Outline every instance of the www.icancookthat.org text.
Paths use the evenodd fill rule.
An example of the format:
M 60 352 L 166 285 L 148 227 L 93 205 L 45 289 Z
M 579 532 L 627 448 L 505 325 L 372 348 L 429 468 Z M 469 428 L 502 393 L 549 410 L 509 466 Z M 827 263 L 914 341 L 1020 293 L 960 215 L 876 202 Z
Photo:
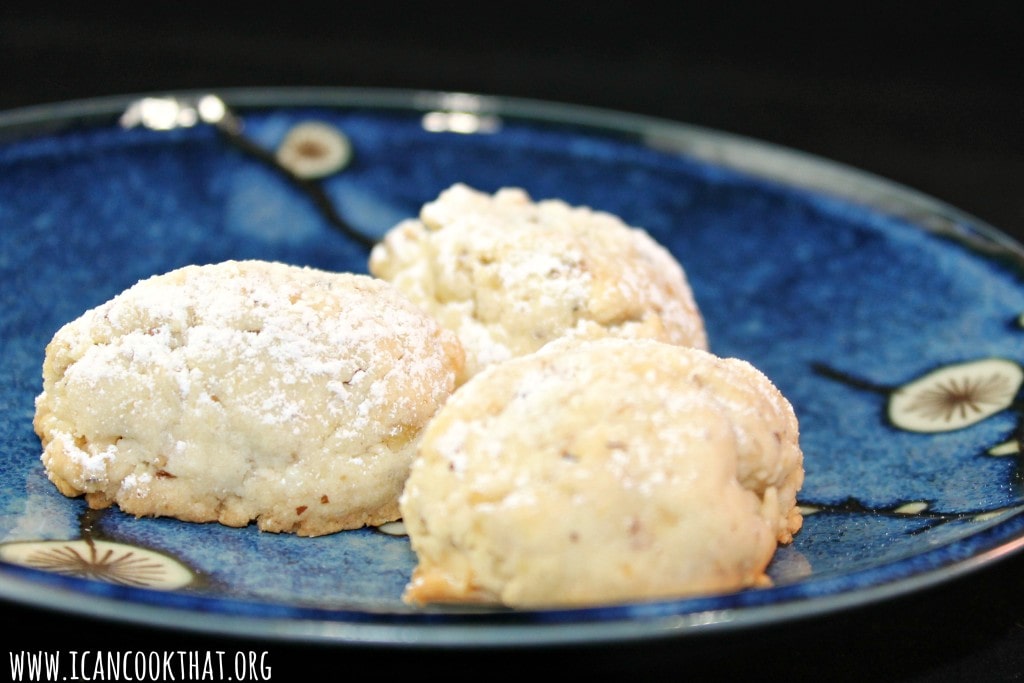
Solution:
M 227 652 L 218 650 L 204 651 L 185 650 L 165 651 L 44 651 L 22 651 L 9 652 L 10 680 L 17 681 L 264 681 L 271 680 L 272 669 L 268 652 L 250 651 Z

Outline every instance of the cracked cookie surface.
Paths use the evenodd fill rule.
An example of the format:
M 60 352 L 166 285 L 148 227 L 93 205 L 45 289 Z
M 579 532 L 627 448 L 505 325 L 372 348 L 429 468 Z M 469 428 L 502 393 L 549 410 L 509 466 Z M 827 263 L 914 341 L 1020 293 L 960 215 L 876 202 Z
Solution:
M 562 340 L 537 352 L 486 368 L 457 390 L 427 428 L 401 500 L 404 523 L 419 561 L 403 597 L 408 603 L 480 603 L 522 607 L 607 604 L 634 600 L 672 598 L 767 585 L 766 568 L 780 543 L 788 543 L 803 524 L 796 497 L 804 478 L 797 419 L 790 404 L 765 375 L 745 361 L 718 357 L 701 350 L 654 341 L 607 339 L 583 342 Z
M 240 526 L 255 522 L 261 530 L 312 536 L 395 520 L 399 513 L 397 503 L 422 428 L 451 394 L 464 357 L 459 343 L 392 286 L 369 276 L 324 271 L 264 261 L 232 261 L 188 266 L 143 280 L 61 328 L 47 346 L 43 367 L 43 389 L 36 400 L 35 428 L 43 444 L 42 462 L 51 481 L 67 496 L 83 495 L 93 509 L 117 504 L 125 513 Z
M 458 183 L 421 208 L 419 217 L 398 223 L 371 252 L 368 267 L 373 274 L 395 284 L 447 328 L 457 333 L 466 351 L 466 370 L 461 382 L 491 364 L 529 353 L 558 338 L 648 338 L 681 345 L 707 349 L 708 342 L 703 320 L 683 268 L 677 260 L 642 229 L 626 225 L 618 216 L 554 199 L 535 201 L 522 189 L 509 187 L 488 194 Z

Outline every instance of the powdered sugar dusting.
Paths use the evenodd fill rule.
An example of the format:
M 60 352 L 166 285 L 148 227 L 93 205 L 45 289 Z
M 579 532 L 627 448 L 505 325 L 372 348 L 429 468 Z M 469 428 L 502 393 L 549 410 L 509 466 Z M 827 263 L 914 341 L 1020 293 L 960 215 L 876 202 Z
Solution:
M 584 336 L 653 337 L 675 344 L 707 348 L 703 320 L 680 264 L 644 231 L 628 225 L 615 215 L 582 206 L 572 206 L 557 198 L 534 202 L 521 188 L 503 188 L 490 195 L 457 183 L 423 206 L 418 220 L 407 220 L 394 227 L 372 251 L 368 264 L 373 274 L 395 284 L 460 338 L 467 353 L 467 378 L 494 363 L 531 352 L 557 338 L 580 333 Z
M 106 477 L 108 463 L 112 461 L 116 455 L 116 447 L 111 444 L 95 452 L 90 452 L 78 447 L 74 438 L 71 434 L 64 432 L 59 432 L 53 435 L 53 440 L 58 442 L 70 460 L 80 468 L 82 477 L 95 480 Z
M 262 528 L 319 533 L 397 513 L 397 490 L 412 453 L 412 435 L 428 421 L 453 390 L 463 357 L 458 341 L 389 283 L 363 275 L 331 272 L 260 261 L 231 261 L 204 266 L 188 266 L 141 282 L 63 327 L 48 348 L 43 392 L 36 401 L 43 443 L 61 431 L 64 454 L 43 453 L 50 477 L 63 489 L 102 493 L 141 514 L 173 505 L 171 491 L 180 490 L 186 515 L 237 523 L 257 518 Z M 295 511 L 296 519 L 261 519 L 262 510 L 281 509 L 276 499 L 297 498 L 282 509 Z M 92 456 L 80 444 L 119 444 Z M 184 493 L 186 487 L 208 490 L 206 499 L 196 492 Z

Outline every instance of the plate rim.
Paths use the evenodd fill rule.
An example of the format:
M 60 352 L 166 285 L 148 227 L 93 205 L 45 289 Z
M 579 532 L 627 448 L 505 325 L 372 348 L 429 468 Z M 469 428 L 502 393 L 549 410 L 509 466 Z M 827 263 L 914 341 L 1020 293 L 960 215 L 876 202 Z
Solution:
M 717 596 L 593 608 L 509 611 L 502 614 L 525 617 L 494 624 L 492 614 L 468 612 L 462 620 L 449 613 L 399 613 L 303 608 L 266 601 L 181 595 L 181 605 L 166 604 L 167 592 L 119 586 L 22 567 L 0 560 L 0 598 L 29 606 L 91 618 L 199 634 L 252 638 L 283 643 L 324 643 L 342 646 L 455 647 L 515 648 L 525 646 L 573 645 L 667 639 L 754 629 L 767 625 L 807 619 L 910 596 L 986 568 L 1024 550 L 1024 508 L 1003 521 L 969 536 L 884 564 L 815 581 L 821 584 L 904 567 L 927 555 L 941 554 L 967 542 L 982 543 L 980 551 L 925 572 L 908 571 L 897 580 L 870 583 L 858 589 L 746 606 L 672 612 L 674 604 L 720 600 Z M 237 612 L 241 605 L 259 611 L 362 615 L 360 619 L 308 618 L 277 614 L 256 615 Z M 577 615 L 624 611 L 616 618 L 562 620 L 557 615 Z M 234 607 L 237 611 L 186 608 L 190 602 Z M 651 615 L 630 614 L 630 609 L 651 607 Z M 1000 530 L 1009 523 L 1017 532 L 1007 538 Z M 810 582 L 796 582 L 788 587 L 806 586 Z M 733 595 L 754 595 L 755 591 L 744 591 Z M 776 589 L 760 589 L 763 595 Z M 555 615 L 551 620 L 536 615 Z
M 983 219 L 919 190 L 862 169 L 796 148 L 724 130 L 661 117 L 592 105 L 464 91 L 377 87 L 268 86 L 264 87 L 239 87 L 156 90 L 67 100 L 0 110 L 0 145 L 52 126 L 116 120 L 131 103 L 147 98 L 193 98 L 214 95 L 236 109 L 296 107 L 360 107 L 406 111 L 467 111 L 632 134 L 659 150 L 685 154 L 697 160 L 769 180 L 782 180 L 788 185 L 817 191 L 910 220 L 919 228 L 959 239 L 983 239 L 988 247 L 1013 256 L 1024 266 L 1024 244 Z

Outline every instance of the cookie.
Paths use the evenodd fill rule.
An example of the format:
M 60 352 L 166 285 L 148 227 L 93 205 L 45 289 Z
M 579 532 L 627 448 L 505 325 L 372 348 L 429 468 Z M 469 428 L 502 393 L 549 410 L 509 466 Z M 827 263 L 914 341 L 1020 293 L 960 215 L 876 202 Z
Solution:
M 143 280 L 59 329 L 45 349 L 42 392 L 37 397 L 34 425 L 44 447 L 41 458 L 49 478 L 65 496 L 84 496 L 92 509 L 116 505 L 131 515 L 172 517 L 191 522 L 218 522 L 235 528 L 255 522 L 261 530 L 314 536 L 397 519 L 398 501 L 422 429 L 452 392 L 464 358 L 458 341 L 388 283 L 363 275 L 336 273 L 264 261 L 230 261 L 216 264 L 188 266 Z
M 618 216 L 554 199 L 535 202 L 520 188 L 504 188 L 491 195 L 457 183 L 423 206 L 418 218 L 399 222 L 372 250 L 368 265 L 371 273 L 396 285 L 448 329 L 457 333 L 466 351 L 466 372 L 460 383 L 490 364 L 529 353 L 558 338 L 650 338 L 669 343 L 707 349 L 708 343 L 704 322 L 681 264 L 644 230 L 626 225 Z
M 653 341 L 608 338 L 589 342 L 561 341 L 530 354 L 488 367 L 459 388 L 426 429 L 399 505 L 418 563 L 402 597 L 409 603 L 477 603 L 521 607 L 581 606 L 698 595 L 768 585 L 766 569 L 779 544 L 788 543 L 803 523 L 795 498 L 804 478 L 798 423 L 791 404 L 762 372 L 744 360 L 720 358 L 703 350 Z

